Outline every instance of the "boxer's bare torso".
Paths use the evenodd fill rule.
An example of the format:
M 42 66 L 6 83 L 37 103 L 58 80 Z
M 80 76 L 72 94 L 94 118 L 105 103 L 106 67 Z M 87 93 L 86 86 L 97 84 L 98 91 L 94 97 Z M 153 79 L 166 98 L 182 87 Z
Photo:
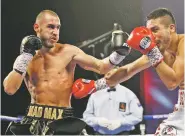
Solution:
M 180 42 L 184 40 L 184 34 L 180 34 L 179 33 L 177 42 L 173 45 L 171 47 L 168 51 L 168 49 L 164 52 L 163 57 L 164 55 L 164 61 L 169 67 L 173 68 L 174 63 L 176 59 L 176 57 L 179 57 L 179 53 L 181 49 L 182 51 L 182 47 L 179 46 L 185 46 Z M 182 81 L 179 85 L 179 88 L 183 90 L 184 88 L 184 81 L 182 77 Z M 183 73 L 184 73 L 184 69 L 181 69 Z
M 72 45 L 64 44 L 56 44 L 49 52 L 45 53 L 41 53 L 39 50 L 35 56 L 28 66 L 27 75 L 25 78 L 25 82 L 28 89 L 31 95 L 31 103 L 35 103 L 43 105 L 57 106 L 68 107 L 70 106 L 71 88 L 73 83 L 74 77 L 74 73 L 76 64 L 71 60 L 73 60 L 74 52 L 72 51 L 74 47 Z

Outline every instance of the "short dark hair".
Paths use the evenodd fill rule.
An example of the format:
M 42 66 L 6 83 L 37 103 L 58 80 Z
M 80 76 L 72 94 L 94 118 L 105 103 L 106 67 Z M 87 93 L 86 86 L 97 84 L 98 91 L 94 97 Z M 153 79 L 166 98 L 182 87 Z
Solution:
M 175 18 L 171 11 L 169 9 L 165 8 L 159 8 L 152 11 L 152 12 L 147 15 L 146 20 L 147 21 L 152 19 L 156 19 L 160 17 L 169 16 L 170 17 L 170 21 L 172 21 L 168 23 L 176 24 Z

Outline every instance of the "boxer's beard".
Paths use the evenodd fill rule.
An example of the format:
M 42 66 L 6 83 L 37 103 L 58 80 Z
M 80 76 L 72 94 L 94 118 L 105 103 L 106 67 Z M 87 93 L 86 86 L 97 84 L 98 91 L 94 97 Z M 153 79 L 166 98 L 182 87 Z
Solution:
M 55 46 L 54 45 L 50 43 L 48 39 L 42 39 L 43 43 L 43 46 L 47 48 L 51 48 Z

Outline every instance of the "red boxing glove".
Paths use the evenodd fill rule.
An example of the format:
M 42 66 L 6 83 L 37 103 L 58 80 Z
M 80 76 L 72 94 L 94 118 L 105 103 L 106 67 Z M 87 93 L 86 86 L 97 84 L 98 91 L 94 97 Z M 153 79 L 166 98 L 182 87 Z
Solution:
M 80 99 L 85 97 L 90 94 L 100 90 L 103 89 L 107 88 L 109 86 L 106 83 L 106 82 L 105 78 L 102 78 L 95 81 L 94 80 L 90 80 L 79 78 L 81 79 L 77 79 L 74 83 L 72 87 L 72 94 L 73 94 L 75 98 Z
M 92 93 L 96 91 L 95 85 L 95 81 L 94 80 L 90 80 L 79 78 L 81 79 L 76 80 L 73 85 L 72 88 L 72 92 L 75 98 L 79 99 L 83 98 Z
M 151 30 L 143 26 L 139 27 L 136 27 L 131 33 L 127 41 L 127 44 L 133 48 L 139 51 L 143 54 L 146 54 L 148 56 L 149 60 L 153 67 L 154 66 L 155 66 L 160 63 L 163 59 L 163 57 L 161 53 L 156 45 L 154 36 L 153 35 Z
M 146 54 L 153 49 L 156 45 L 154 41 L 154 37 L 151 31 L 147 28 L 143 26 L 139 27 L 136 27 L 131 33 L 128 39 L 127 40 L 127 44 L 133 48 L 139 51 L 143 54 Z

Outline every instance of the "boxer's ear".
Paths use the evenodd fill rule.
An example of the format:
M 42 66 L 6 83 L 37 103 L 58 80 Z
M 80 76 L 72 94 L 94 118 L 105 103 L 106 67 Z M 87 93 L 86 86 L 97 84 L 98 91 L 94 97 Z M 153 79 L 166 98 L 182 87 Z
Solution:
M 35 32 L 38 33 L 39 33 L 40 29 L 39 25 L 38 25 L 36 22 L 33 26 Z
M 170 24 L 170 30 L 172 33 L 176 32 L 176 26 L 174 24 Z

